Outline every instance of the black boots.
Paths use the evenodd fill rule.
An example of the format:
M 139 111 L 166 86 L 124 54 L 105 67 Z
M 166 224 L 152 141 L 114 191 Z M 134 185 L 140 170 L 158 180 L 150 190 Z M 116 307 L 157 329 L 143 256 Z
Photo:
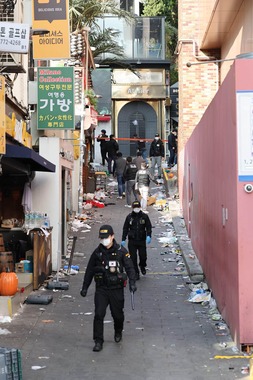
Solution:
M 102 350 L 103 346 L 104 345 L 100 342 L 95 342 L 95 346 L 93 347 L 93 351 L 96 352 L 98 352 Z
M 119 343 L 122 339 L 122 333 L 115 333 L 114 339 L 116 343 Z

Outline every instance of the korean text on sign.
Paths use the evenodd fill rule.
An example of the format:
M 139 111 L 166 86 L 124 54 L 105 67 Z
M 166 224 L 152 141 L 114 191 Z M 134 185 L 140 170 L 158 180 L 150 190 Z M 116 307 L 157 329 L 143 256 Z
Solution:
M 30 26 L 27 24 L 20 24 L 8 22 L 0 22 L 0 52 L 19 53 L 24 53 L 22 54 L 28 53 L 29 47 L 29 42 Z
M 74 69 L 70 67 L 62 67 L 58 68 L 38 68 L 38 129 L 74 129 L 74 121 L 75 116 L 74 111 Z

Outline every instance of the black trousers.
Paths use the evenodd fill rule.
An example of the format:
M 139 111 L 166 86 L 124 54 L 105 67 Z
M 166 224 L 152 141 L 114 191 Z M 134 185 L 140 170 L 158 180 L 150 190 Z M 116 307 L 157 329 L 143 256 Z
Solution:
M 133 262 L 135 270 L 137 274 L 139 273 L 138 262 L 138 254 L 139 256 L 139 266 L 145 268 L 147 264 L 147 258 L 146 241 L 137 241 L 130 239 L 128 243 L 128 245 L 129 253 Z
M 173 165 L 175 162 L 174 163 L 175 159 L 175 149 L 170 149 L 169 152 L 170 150 L 169 165 Z
M 94 341 L 103 343 L 104 339 L 104 318 L 106 314 L 106 310 L 108 305 L 110 306 L 110 310 L 114 321 L 114 327 L 115 333 L 121 333 L 123 329 L 124 321 L 124 288 L 114 289 L 110 289 L 102 287 L 97 287 L 96 290 L 94 299 L 95 303 L 95 313 L 93 327 L 93 337 Z
M 106 153 L 107 153 L 105 148 L 100 147 L 102 148 L 100 148 L 101 152 L 102 164 L 104 166 L 106 161 L 107 161 Z

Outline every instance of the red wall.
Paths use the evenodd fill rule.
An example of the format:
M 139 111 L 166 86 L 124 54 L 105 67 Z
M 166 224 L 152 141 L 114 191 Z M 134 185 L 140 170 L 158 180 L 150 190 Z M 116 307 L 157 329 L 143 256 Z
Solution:
M 184 216 L 193 247 L 198 257 L 204 271 L 209 286 L 212 290 L 222 316 L 229 326 L 233 337 L 237 344 L 253 344 L 253 293 L 251 284 L 253 276 L 253 194 L 247 194 L 244 190 L 244 183 L 238 181 L 237 164 L 236 96 L 236 90 L 253 90 L 253 64 L 253 60 L 237 60 L 231 67 L 230 71 L 219 90 L 186 144 L 185 151 L 185 169 L 183 183 L 183 208 Z

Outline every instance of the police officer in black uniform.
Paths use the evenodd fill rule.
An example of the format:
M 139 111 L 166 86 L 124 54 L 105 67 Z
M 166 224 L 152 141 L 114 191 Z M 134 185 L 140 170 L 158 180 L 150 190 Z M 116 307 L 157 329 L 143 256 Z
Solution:
M 138 281 L 140 277 L 139 270 L 137 260 L 137 250 L 139 255 L 139 266 L 142 274 L 145 275 L 146 273 L 147 252 L 146 248 L 146 244 L 150 244 L 152 231 L 152 226 L 148 215 L 142 212 L 140 202 L 136 201 L 132 203 L 132 212 L 126 217 L 123 228 L 122 239 L 121 245 L 125 246 L 126 242 L 125 241 L 128 236 L 128 247 L 134 266 L 136 273 L 136 278 Z
M 107 161 L 106 152 L 106 143 L 109 139 L 108 140 L 108 135 L 106 134 L 106 130 L 102 129 L 101 132 L 97 138 L 97 142 L 100 142 L 100 149 L 101 153 L 102 163 L 103 167 L 105 165 L 105 161 Z
M 90 257 L 84 277 L 82 289 L 80 293 L 84 298 L 92 281 L 93 277 L 96 283 L 95 300 L 95 313 L 93 327 L 93 337 L 95 344 L 93 351 L 97 352 L 102 351 L 104 339 L 104 319 L 107 307 L 109 304 L 114 323 L 114 328 L 115 332 L 114 339 L 117 344 L 121 341 L 124 321 L 124 286 L 126 285 L 127 277 L 129 278 L 129 291 L 134 293 L 137 289 L 135 285 L 135 272 L 131 258 L 127 250 L 115 241 L 113 229 L 110 225 L 104 225 L 100 227 L 99 233 L 100 243 Z

